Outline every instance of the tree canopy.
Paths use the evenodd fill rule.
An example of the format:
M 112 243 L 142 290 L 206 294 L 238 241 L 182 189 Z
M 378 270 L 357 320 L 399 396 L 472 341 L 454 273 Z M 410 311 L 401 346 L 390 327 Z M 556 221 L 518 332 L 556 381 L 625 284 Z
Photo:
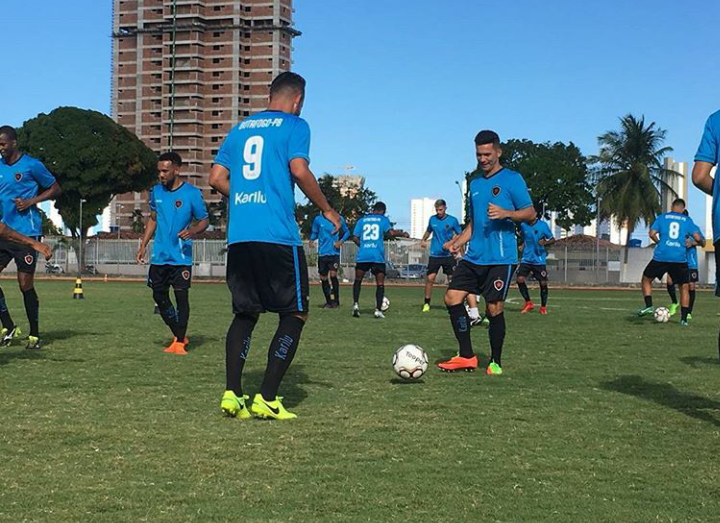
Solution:
M 114 195 L 148 189 L 156 180 L 156 154 L 132 133 L 102 113 L 73 107 L 60 107 L 47 114 L 41 114 L 27 121 L 18 130 L 18 142 L 21 149 L 41 160 L 56 177 L 63 191 L 55 205 L 74 237 L 78 235 L 80 199 L 84 199 L 82 225 L 85 230 L 97 224 L 97 216 L 107 207 Z

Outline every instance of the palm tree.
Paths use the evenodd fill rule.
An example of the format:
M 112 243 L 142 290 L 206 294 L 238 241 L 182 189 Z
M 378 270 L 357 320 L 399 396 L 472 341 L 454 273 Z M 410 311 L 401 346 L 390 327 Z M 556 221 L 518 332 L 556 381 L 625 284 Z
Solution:
M 667 133 L 653 122 L 646 125 L 644 116 L 638 119 L 632 113 L 620 118 L 621 127 L 620 131 L 609 131 L 598 137 L 600 152 L 590 160 L 599 164 L 598 172 L 597 192 L 600 218 L 604 220 L 615 218 L 618 223 L 627 227 L 628 233 L 625 247 L 624 264 L 628 263 L 629 244 L 632 233 L 641 219 L 650 224 L 661 211 L 661 191 L 665 190 L 675 195 L 674 189 L 667 183 L 673 176 L 683 176 L 679 172 L 663 168 L 663 159 L 673 148 L 663 145 Z

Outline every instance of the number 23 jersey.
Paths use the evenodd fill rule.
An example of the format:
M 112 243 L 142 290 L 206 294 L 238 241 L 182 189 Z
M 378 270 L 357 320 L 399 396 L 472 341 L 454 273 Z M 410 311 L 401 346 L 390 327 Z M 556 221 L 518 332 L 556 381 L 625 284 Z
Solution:
M 294 182 L 290 169 L 290 161 L 301 157 L 309 162 L 310 130 L 306 121 L 294 115 L 278 111 L 264 111 L 244 119 L 232 129 L 223 143 L 215 159 L 215 163 L 224 167 L 230 171 L 229 221 L 228 226 L 228 245 L 243 242 L 263 242 L 287 245 L 302 245 L 295 216 Z
M 389 219 L 385 215 L 379 214 L 369 214 L 362 217 L 355 226 L 353 235 L 360 239 L 360 244 L 357 254 L 356 263 L 370 262 L 375 263 L 385 263 L 385 251 L 384 242 L 385 234 L 392 229 Z
M 683 214 L 673 212 L 669 212 L 658 216 L 652 225 L 651 230 L 657 231 L 659 235 L 659 241 L 654 252 L 653 259 L 660 262 L 679 263 L 687 263 L 687 249 L 685 244 L 686 238 L 696 232 L 697 227 L 691 218 Z

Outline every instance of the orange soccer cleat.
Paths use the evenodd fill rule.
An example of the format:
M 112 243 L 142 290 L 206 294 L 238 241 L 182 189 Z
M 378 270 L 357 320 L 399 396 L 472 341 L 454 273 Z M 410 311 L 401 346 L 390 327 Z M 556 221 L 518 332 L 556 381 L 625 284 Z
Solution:
M 186 337 L 183 342 L 179 342 L 175 336 L 172 342 L 167 348 L 165 348 L 163 352 L 168 353 L 182 355 L 186 355 L 187 353 L 186 348 L 188 341 Z
M 478 361 L 476 356 L 469 358 L 465 358 L 458 355 L 447 361 L 436 364 L 440 370 L 447 372 L 453 372 L 463 370 L 469 372 L 474 371 L 478 366 Z
M 548 313 L 547 308 L 545 306 L 541 306 L 540 311 L 539 311 L 541 315 L 547 315 Z
M 528 302 L 526 302 L 525 305 L 521 311 L 521 314 L 524 314 L 529 312 L 535 309 L 535 308 L 534 304 L 530 301 Z

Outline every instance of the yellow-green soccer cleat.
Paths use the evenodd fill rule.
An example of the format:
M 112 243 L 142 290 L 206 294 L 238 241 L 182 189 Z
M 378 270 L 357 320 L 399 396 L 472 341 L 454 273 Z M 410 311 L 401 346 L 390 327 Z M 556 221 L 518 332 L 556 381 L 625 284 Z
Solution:
M 295 414 L 287 411 L 281 403 L 282 397 L 278 397 L 273 401 L 266 401 L 261 394 L 256 394 L 250 409 L 252 413 L 261 418 L 267 419 L 288 420 L 298 418 Z
M 42 343 L 39 337 L 32 336 L 28 336 L 27 342 L 26 349 L 34 350 L 43 348 L 42 347 Z
M 238 397 L 232 390 L 226 390 L 222 396 L 221 407 L 223 414 L 228 417 L 243 419 L 249 419 L 251 415 L 246 405 L 246 401 L 249 400 L 249 396 L 245 395 Z
M 486 374 L 489 375 L 502 375 L 503 372 L 501 367 L 496 363 L 495 362 L 491 362 L 488 366 L 486 370 Z
M 679 304 L 677 303 L 672 303 L 669 308 L 669 314 L 670 316 L 674 316 L 676 314 L 679 307 Z
M 431 310 L 430 307 L 430 305 L 426 303 L 426 304 L 423 305 L 422 311 L 423 313 L 428 312 Z
M 8 331 L 8 329 L 4 328 L 0 331 L 0 347 L 5 347 L 10 346 L 13 341 L 21 336 L 21 331 L 16 325 L 12 330 Z

